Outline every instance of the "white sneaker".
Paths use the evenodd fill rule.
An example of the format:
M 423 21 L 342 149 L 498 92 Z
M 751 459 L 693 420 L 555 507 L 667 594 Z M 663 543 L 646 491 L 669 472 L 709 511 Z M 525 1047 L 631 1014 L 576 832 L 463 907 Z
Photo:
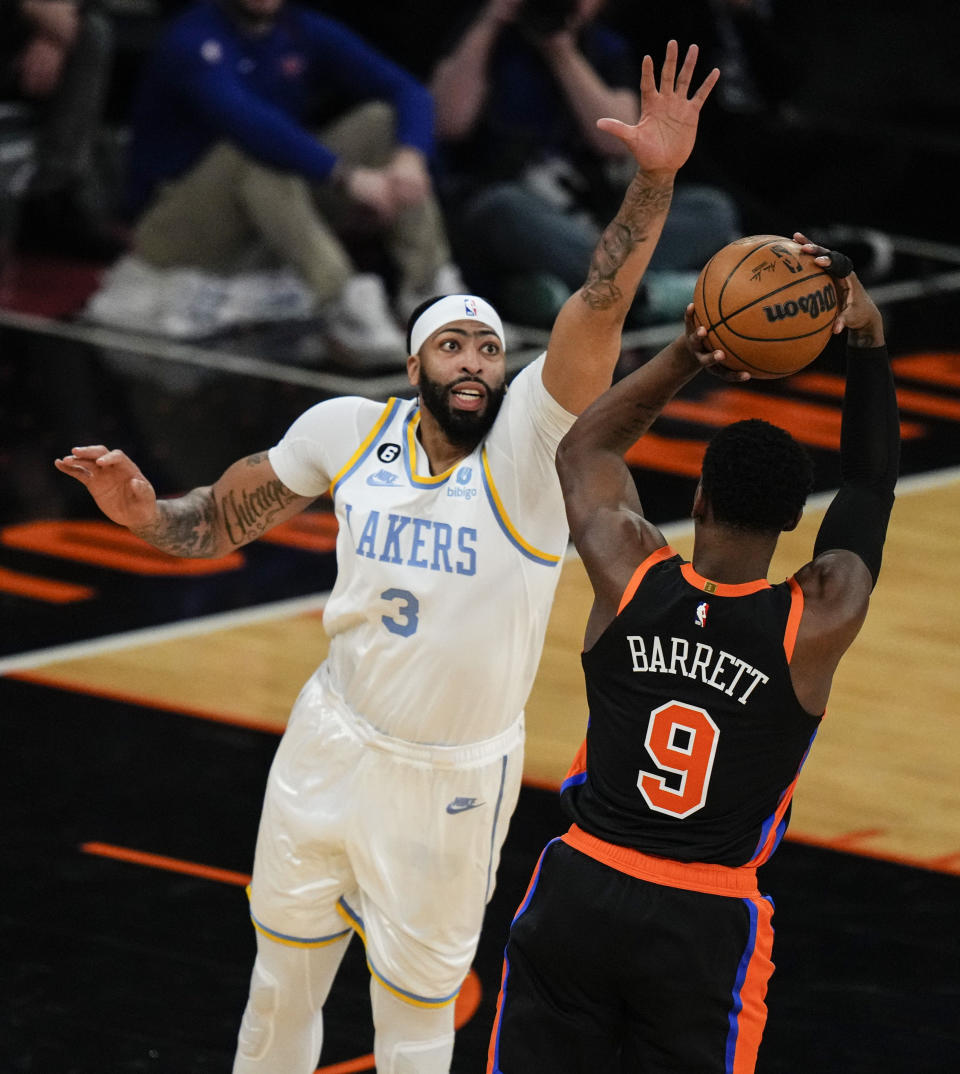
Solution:
M 325 305 L 323 311 L 324 327 L 332 348 L 345 363 L 360 370 L 402 365 L 406 358 L 405 338 L 393 318 L 385 285 L 380 277 L 374 274 L 358 274 L 349 280 L 338 298 Z
M 399 290 L 395 304 L 396 315 L 405 324 L 417 306 L 428 299 L 441 295 L 470 293 L 456 265 L 452 263 L 446 263 L 439 268 L 427 286 L 416 289 L 403 287 Z

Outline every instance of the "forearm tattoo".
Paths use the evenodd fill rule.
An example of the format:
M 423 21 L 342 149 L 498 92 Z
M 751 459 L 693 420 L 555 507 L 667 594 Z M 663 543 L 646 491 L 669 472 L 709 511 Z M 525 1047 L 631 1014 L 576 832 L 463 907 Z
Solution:
M 239 496 L 232 492 L 223 499 L 219 506 L 227 538 L 234 547 L 246 544 L 260 536 L 271 526 L 279 513 L 299 497 L 278 480 L 274 479 L 264 483 L 252 490 L 246 490 Z
M 173 555 L 185 557 L 209 557 L 217 555 L 217 536 L 216 532 L 217 512 L 212 490 L 204 487 L 175 499 L 157 501 L 157 521 L 152 525 L 136 531 L 138 535 L 161 550 Z
M 218 501 L 212 487 L 199 488 L 179 498 L 158 501 L 158 514 L 156 523 L 135 532 L 154 546 L 173 555 L 196 558 L 221 556 L 256 539 L 272 526 L 279 516 L 298 496 L 277 479 L 272 479 L 238 493 L 232 491 Z M 250 456 L 246 461 L 249 466 L 257 465 L 265 456 Z
M 616 282 L 617 274 L 638 245 L 648 241 L 651 221 L 663 218 L 669 207 L 672 195 L 672 184 L 654 186 L 642 172 L 631 182 L 618 215 L 605 229 L 595 250 L 581 296 L 590 308 L 600 310 L 606 309 L 620 301 L 624 295 Z

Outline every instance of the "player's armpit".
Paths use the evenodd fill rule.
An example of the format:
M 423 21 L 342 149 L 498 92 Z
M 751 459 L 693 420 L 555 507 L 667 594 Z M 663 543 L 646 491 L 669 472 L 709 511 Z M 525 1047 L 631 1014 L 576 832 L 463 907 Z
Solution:
M 790 664 L 792 682 L 799 701 L 809 713 L 819 715 L 826 706 L 834 673 L 843 655 L 859 633 L 867 613 L 873 580 L 866 565 L 857 554 L 844 549 L 823 551 L 796 574 L 804 599 L 803 611 Z

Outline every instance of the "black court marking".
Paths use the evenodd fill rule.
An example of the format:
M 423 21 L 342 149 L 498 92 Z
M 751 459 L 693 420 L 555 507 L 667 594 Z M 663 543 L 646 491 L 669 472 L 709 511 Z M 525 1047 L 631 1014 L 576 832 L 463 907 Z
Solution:
M 80 845 L 98 840 L 244 872 L 251 868 L 260 801 L 278 736 L 0 677 L 3 739 L 29 778 L 2 781 L 0 803 L 6 822 L 5 864 L 9 875 L 0 920 L 5 967 L 0 986 L 0 1068 L 7 1074 L 179 1074 L 229 1071 L 255 950 L 244 891 L 238 886 L 84 854 Z M 785 842 L 760 873 L 761 889 L 776 898 L 774 972 L 768 999 L 770 1021 L 761 1047 L 758 1074 L 806 1070 L 834 1074 L 931 1074 L 953 1070 L 960 1039 L 955 1003 L 960 947 L 955 921 L 960 877 Z M 458 1032 L 452 1074 L 481 1072 L 495 1010 L 507 931 L 543 845 L 568 827 L 557 794 L 525 786 L 512 822 L 474 966 L 483 994 L 476 1015 Z M 372 1050 L 372 1036 L 362 944 L 352 942 L 326 1008 L 323 1066 L 346 1062 Z

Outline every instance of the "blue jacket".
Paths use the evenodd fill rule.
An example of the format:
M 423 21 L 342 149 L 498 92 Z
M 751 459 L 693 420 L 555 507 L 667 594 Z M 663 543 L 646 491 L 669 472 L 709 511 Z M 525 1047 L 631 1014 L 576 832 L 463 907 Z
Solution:
M 353 101 L 380 99 L 393 104 L 397 117 L 397 142 L 431 154 L 433 147 L 433 101 L 427 89 L 339 22 L 287 2 L 270 31 L 262 36 L 247 36 L 214 0 L 203 0 L 175 19 L 158 43 L 146 67 L 134 109 L 127 207 L 132 218 L 143 212 L 161 183 L 176 179 L 193 167 L 216 143 L 228 141 L 263 163 L 321 182 L 328 178 L 337 158 L 302 125 L 318 95 L 333 95 Z

